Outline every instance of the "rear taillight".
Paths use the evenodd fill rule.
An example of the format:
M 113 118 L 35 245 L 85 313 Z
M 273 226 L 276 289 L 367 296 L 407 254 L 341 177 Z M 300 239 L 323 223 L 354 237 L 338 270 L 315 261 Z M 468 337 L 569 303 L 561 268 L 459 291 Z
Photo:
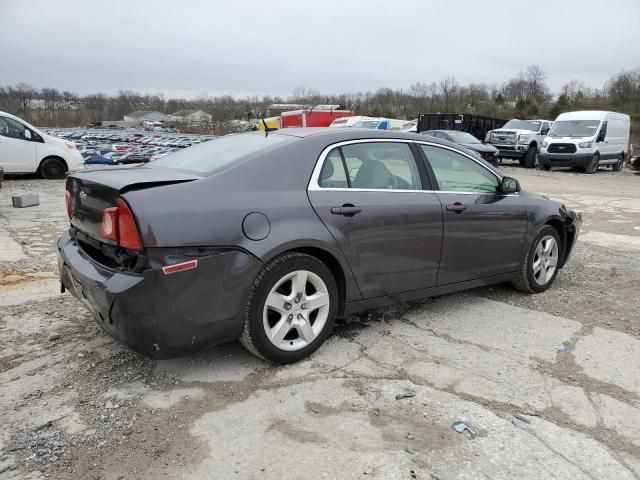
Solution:
M 118 207 L 111 207 L 104 210 L 102 215 L 101 232 L 102 236 L 108 239 L 116 241 L 122 247 L 130 250 L 139 251 L 143 250 L 142 242 L 138 230 L 133 214 L 127 203 L 122 198 L 118 198 Z
M 73 205 L 73 197 L 70 191 L 66 189 L 65 194 L 66 204 L 66 208 L 69 219 L 71 219 L 72 215 Z
M 118 199 L 118 224 L 119 244 L 123 247 L 132 250 L 141 251 L 143 248 L 137 226 L 133 214 L 128 205 L 123 199 Z

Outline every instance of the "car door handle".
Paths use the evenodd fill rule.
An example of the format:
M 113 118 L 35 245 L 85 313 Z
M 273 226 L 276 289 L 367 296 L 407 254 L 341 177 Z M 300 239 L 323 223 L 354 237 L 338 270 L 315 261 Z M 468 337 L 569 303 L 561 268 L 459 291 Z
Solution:
M 332 207 L 331 212 L 332 214 L 348 216 L 352 216 L 361 212 L 361 208 L 356 207 L 351 204 L 345 204 L 340 207 Z
M 452 211 L 458 214 L 462 213 L 467 207 L 464 205 L 458 202 L 457 202 L 452 205 L 447 205 L 446 208 L 447 211 Z

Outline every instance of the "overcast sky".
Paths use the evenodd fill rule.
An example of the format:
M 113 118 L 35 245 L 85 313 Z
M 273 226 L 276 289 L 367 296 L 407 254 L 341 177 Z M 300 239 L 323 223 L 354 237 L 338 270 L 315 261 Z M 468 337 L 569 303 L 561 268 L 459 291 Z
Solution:
M 598 88 L 609 78 L 620 71 L 640 67 L 640 0 L 237 0 L 233 1 L 157 0 L 0 0 L 0 86 L 24 81 L 37 87 L 50 86 L 83 94 L 95 92 L 115 93 L 119 88 L 151 93 L 164 92 L 167 97 L 230 94 L 237 96 L 252 94 L 288 95 L 298 84 L 328 93 L 374 90 L 383 86 L 405 88 L 418 81 L 429 83 L 451 75 L 464 84 L 471 82 L 501 82 L 516 75 L 528 65 L 537 63 L 546 71 L 549 85 L 556 91 L 570 79 L 577 79 Z

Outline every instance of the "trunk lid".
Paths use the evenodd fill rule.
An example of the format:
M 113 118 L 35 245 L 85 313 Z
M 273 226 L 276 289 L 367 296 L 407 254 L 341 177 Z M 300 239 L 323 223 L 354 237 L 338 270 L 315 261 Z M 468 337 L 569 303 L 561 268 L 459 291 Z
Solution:
M 67 180 L 67 190 L 70 196 L 71 206 L 70 232 L 87 254 L 104 265 L 115 268 L 131 266 L 133 254 L 118 246 L 116 241 L 105 238 L 101 233 L 102 216 L 105 209 L 117 206 L 119 197 L 128 191 L 162 187 L 162 186 L 192 181 L 202 178 L 201 176 L 175 169 L 135 167 L 136 168 L 115 168 L 72 173 Z

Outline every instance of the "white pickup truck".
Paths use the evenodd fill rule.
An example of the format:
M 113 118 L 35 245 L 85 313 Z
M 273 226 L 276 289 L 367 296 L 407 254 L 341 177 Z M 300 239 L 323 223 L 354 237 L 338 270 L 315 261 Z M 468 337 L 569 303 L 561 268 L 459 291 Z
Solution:
M 485 138 L 485 143 L 489 143 L 498 149 L 500 158 L 505 158 L 518 159 L 520 164 L 526 168 L 533 168 L 537 166 L 538 162 L 538 150 L 540 145 L 554 123 L 548 120 L 526 120 L 512 119 L 505 124 L 502 128 L 489 131 Z

